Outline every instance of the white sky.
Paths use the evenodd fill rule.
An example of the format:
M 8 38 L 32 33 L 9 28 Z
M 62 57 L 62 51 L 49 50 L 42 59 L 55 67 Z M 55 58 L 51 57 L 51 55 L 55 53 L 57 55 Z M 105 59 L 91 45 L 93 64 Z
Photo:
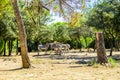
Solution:
M 55 20 L 52 22 L 64 22 L 64 19 L 62 17 L 56 16 L 51 17 Z
M 50 13 L 52 16 L 53 21 L 50 23 L 61 22 L 65 22 L 65 21 L 62 16 L 61 17 L 59 13 L 54 13 L 51 8 Z

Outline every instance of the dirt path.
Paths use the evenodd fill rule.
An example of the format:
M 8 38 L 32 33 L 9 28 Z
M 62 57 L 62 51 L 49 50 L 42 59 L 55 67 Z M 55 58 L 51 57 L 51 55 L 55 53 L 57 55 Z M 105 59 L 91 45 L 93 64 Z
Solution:
M 85 63 L 79 64 L 77 64 L 75 63 L 79 61 L 82 60 L 88 61 L 89 59 L 90 58 L 96 56 L 96 55 L 92 53 L 88 54 L 83 53 L 81 54 L 77 53 L 71 54 L 67 54 L 67 59 L 63 59 L 64 57 L 65 56 L 49 55 L 45 55 L 35 56 L 36 53 L 31 53 L 29 54 L 31 62 L 33 67 L 29 69 L 21 69 L 21 58 L 20 56 L 4 57 L 0 57 L 0 80 L 120 80 L 120 64 L 113 68 L 98 65 L 94 66 L 87 66 L 89 65 Z M 75 58 L 77 59 L 74 59 Z

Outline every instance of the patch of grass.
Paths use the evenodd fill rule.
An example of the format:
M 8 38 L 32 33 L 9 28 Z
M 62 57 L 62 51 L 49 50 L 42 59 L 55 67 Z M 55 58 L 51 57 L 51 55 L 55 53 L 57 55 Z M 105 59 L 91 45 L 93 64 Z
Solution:
M 113 68 L 117 66 L 118 65 L 118 61 L 116 60 L 111 57 L 109 57 L 108 60 L 109 64 L 108 62 L 108 67 Z M 97 68 L 101 65 L 98 63 L 97 62 L 97 61 L 94 57 L 93 60 L 92 59 L 88 65 L 89 66 L 94 66 L 92 67 Z
M 117 61 L 111 57 L 109 57 L 108 60 L 110 64 L 110 67 L 113 68 L 117 66 L 118 65 L 118 61 Z

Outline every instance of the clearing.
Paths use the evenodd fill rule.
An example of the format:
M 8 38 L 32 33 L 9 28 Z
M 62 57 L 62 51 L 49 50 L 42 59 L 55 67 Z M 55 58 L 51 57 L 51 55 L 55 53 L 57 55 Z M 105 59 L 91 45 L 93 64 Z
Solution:
M 76 51 L 71 51 L 70 53 L 66 53 L 63 57 L 63 55 L 60 56 L 60 55 L 47 54 L 44 54 L 44 52 L 41 52 L 39 56 L 35 55 L 38 53 L 29 53 L 29 58 L 30 56 L 31 63 L 33 67 L 29 69 L 21 69 L 22 64 L 21 61 L 21 56 L 14 56 L 14 55 L 10 57 L 0 57 L 0 80 L 120 80 L 120 66 L 119 62 L 115 67 L 111 68 L 113 67 L 99 66 L 101 65 L 88 66 L 88 64 L 96 58 L 96 53 L 89 53 Z M 120 57 L 120 52 L 113 52 L 114 56 Z

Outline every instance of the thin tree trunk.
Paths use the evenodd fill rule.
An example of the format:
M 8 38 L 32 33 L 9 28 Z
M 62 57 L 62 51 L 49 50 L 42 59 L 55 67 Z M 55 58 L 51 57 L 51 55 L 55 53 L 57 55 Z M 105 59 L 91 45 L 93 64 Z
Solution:
M 4 52 L 3 56 L 6 56 L 6 40 L 4 40 Z
M 8 56 L 11 56 L 11 41 L 9 39 L 8 46 L 9 49 Z
M 96 48 L 96 39 L 94 42 L 94 48 L 93 52 L 95 52 Z
M 23 68 L 27 68 L 31 67 L 30 61 L 27 53 L 28 53 L 27 47 L 26 34 L 23 22 L 21 16 L 21 14 L 18 7 L 17 0 L 12 0 L 12 4 L 13 4 L 14 11 L 16 18 L 18 26 L 20 38 L 21 54 L 22 60 Z
M 11 56 L 13 44 L 13 40 L 9 40 L 8 46 L 9 48 L 9 52 L 8 56 Z
M 16 55 L 18 55 L 18 38 L 16 41 Z
M 10 53 L 12 53 L 13 47 L 13 40 L 11 40 L 11 41 L 10 45 L 11 43 L 10 48 Z
M 97 53 L 98 61 L 100 64 L 104 64 L 108 63 L 108 59 L 107 58 L 105 49 L 104 40 L 103 33 L 99 32 L 100 33 L 96 33 L 96 43 Z
M 115 40 L 117 41 L 115 42 L 116 44 L 116 48 L 118 52 L 119 50 L 119 40 Z
M 110 45 L 111 43 L 110 51 L 110 55 L 108 56 L 112 56 L 113 48 L 113 43 L 111 39 Z

